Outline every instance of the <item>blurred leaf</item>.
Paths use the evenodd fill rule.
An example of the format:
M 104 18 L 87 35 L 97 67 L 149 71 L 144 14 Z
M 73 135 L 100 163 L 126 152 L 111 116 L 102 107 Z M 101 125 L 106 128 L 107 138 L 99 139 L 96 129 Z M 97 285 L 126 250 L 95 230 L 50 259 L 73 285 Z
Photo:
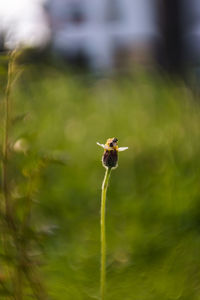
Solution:
M 14 125 L 17 124 L 19 122 L 26 120 L 26 119 L 28 116 L 28 114 L 26 113 L 22 113 L 24 114 L 20 114 L 16 116 L 15 115 L 15 119 L 14 117 L 11 122 L 13 126 Z
M 52 164 L 50 163 L 62 165 L 67 165 L 69 158 L 69 156 L 67 152 L 52 152 L 50 153 L 46 153 L 40 154 L 41 162 L 45 164 Z

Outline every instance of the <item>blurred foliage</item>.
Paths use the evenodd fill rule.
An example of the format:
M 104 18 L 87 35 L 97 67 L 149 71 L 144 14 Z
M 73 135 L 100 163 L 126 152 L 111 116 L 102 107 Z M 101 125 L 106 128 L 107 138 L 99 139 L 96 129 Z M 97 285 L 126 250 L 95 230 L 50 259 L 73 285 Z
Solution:
M 119 140 L 119 146 L 128 146 L 129 150 L 119 155 L 119 166 L 112 174 L 108 194 L 106 223 L 107 229 L 107 300 L 125 299 L 129 300 L 167 300 L 171 299 L 192 300 L 200 299 L 200 107 L 189 88 L 177 80 L 162 79 L 154 73 L 147 75 L 138 72 L 130 76 L 117 76 L 94 79 L 91 75 L 80 76 L 50 68 L 27 66 L 23 74 L 13 87 L 12 97 L 12 124 L 9 134 L 10 153 L 9 158 L 9 169 L 10 189 L 13 198 L 17 219 L 20 223 L 26 213 L 29 199 L 32 204 L 30 223 L 24 239 L 29 241 L 31 255 L 38 258 L 43 280 L 51 299 L 60 300 L 99 299 L 100 251 L 100 192 L 104 171 L 101 162 L 102 150 L 96 145 L 97 141 L 104 143 L 108 137 L 116 136 Z M 1 260 L 7 261 L 2 255 Z M 0 275 L 0 282 L 4 275 Z M 12 263 L 8 258 L 7 263 Z

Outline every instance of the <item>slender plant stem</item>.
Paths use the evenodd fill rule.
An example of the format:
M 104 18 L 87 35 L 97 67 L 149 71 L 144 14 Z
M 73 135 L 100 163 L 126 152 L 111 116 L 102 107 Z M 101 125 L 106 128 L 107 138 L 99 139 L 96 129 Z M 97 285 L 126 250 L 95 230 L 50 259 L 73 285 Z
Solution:
M 4 120 L 3 133 L 2 156 L 2 192 L 4 200 L 5 208 L 5 219 L 8 226 L 9 233 L 12 237 L 13 241 L 15 244 L 17 251 L 18 249 L 17 232 L 15 222 L 11 205 L 10 193 L 9 191 L 8 164 L 9 142 L 8 143 L 9 137 L 10 113 L 10 96 L 13 80 L 13 67 L 15 59 L 16 49 L 10 53 L 8 64 L 8 68 L 7 83 L 5 91 L 4 108 Z M 20 268 L 18 265 L 16 268 L 16 274 L 14 279 L 13 277 L 13 283 L 15 294 L 14 298 L 17 300 L 23 300 L 22 292 L 21 273 Z M 4 247 L 7 248 L 6 242 L 6 238 L 4 235 Z
M 5 92 L 4 109 L 4 128 L 3 143 L 2 156 L 3 154 L 2 169 L 2 189 L 4 198 L 5 206 L 5 210 L 7 221 L 9 220 L 10 216 L 10 205 L 9 201 L 8 182 L 8 174 L 7 176 L 8 170 L 8 134 L 9 130 L 10 108 L 10 94 L 12 82 L 12 78 L 13 58 L 13 53 L 11 53 L 8 64 L 8 68 L 7 83 Z
M 109 179 L 111 172 L 112 169 L 110 168 L 106 168 L 106 170 L 102 186 L 101 205 L 101 267 L 100 284 L 101 300 L 104 300 L 105 298 L 105 294 L 106 276 L 106 239 L 105 222 L 106 202 L 106 198 L 107 190 Z

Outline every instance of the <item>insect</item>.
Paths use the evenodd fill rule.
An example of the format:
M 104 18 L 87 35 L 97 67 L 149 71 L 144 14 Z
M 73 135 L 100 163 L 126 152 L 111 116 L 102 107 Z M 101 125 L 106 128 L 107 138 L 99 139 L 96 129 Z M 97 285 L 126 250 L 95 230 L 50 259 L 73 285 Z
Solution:
M 117 167 L 118 157 L 118 152 L 124 151 L 125 150 L 129 148 L 127 147 L 118 147 L 118 140 L 116 137 L 107 139 L 106 144 L 101 144 L 97 142 L 97 144 L 103 148 L 104 148 L 104 153 L 102 158 L 102 162 L 105 167 L 108 168 L 113 168 Z

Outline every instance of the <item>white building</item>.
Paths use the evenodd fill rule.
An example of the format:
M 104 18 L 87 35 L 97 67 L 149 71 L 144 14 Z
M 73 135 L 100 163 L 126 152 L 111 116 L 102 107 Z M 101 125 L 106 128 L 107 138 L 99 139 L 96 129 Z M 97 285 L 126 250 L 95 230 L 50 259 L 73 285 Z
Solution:
M 62 54 L 72 58 L 81 53 L 86 56 L 92 69 L 104 70 L 109 69 L 115 66 L 115 60 L 118 53 L 128 53 L 127 50 L 139 52 L 143 48 L 149 50 L 158 34 L 155 15 L 155 5 L 154 0 L 48 0 L 48 10 L 52 32 L 52 43 L 53 49 Z

